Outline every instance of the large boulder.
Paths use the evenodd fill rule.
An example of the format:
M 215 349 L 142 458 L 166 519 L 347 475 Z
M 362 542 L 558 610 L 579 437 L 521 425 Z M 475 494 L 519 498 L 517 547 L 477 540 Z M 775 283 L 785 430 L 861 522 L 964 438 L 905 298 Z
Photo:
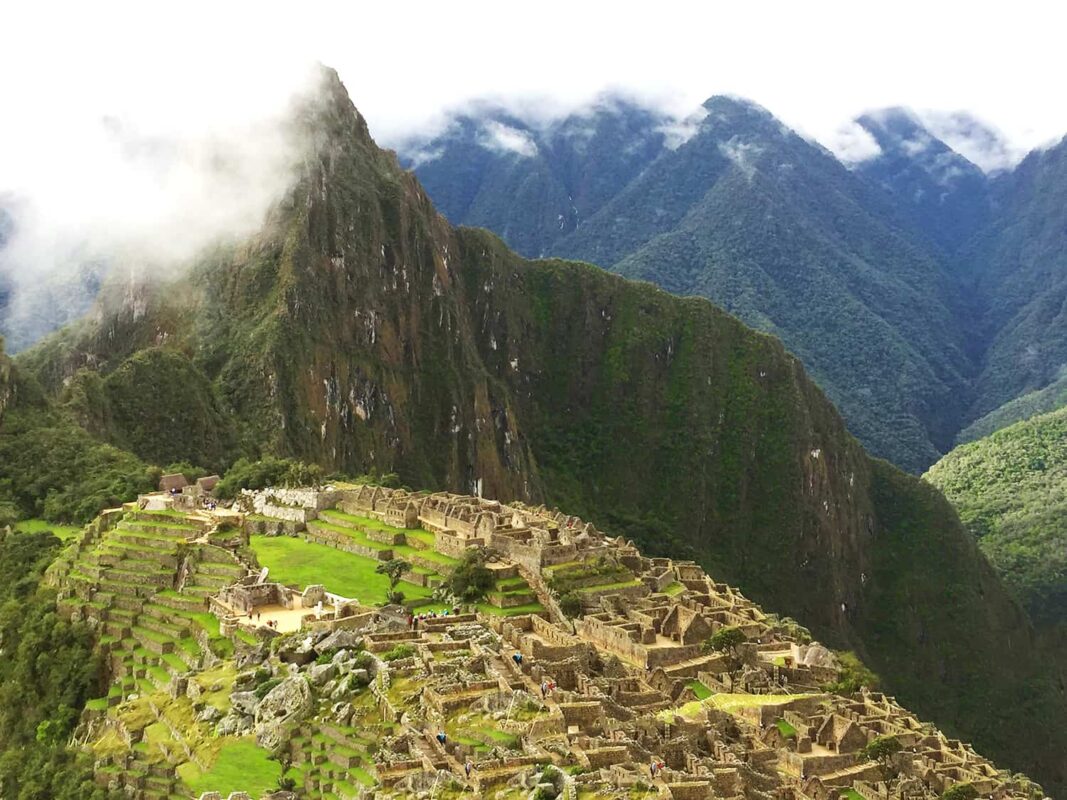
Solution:
M 304 677 L 298 675 L 287 678 L 272 689 L 257 706 L 255 716 L 255 728 L 257 744 L 271 751 L 277 750 L 289 737 L 292 731 L 312 711 L 312 693 L 307 681 Z
M 259 699 L 253 691 L 242 691 L 240 692 L 233 692 L 230 696 L 231 705 L 237 712 L 247 715 L 254 715 L 257 707 L 259 703 Z
M 359 634 L 353 631 L 345 629 L 339 629 L 331 633 L 317 644 L 315 649 L 320 653 L 343 649 L 348 650 L 357 650 L 362 648 L 363 644 L 363 637 Z
M 802 652 L 800 660 L 802 664 L 809 666 L 832 668 L 835 666 L 835 659 L 832 653 L 822 645 L 816 644 L 809 646 Z
M 336 664 L 330 663 L 325 664 L 316 664 L 311 666 L 309 672 L 309 678 L 312 684 L 316 686 L 321 686 L 333 678 L 337 672 Z
M 303 666 L 316 659 L 317 655 L 313 637 L 290 637 L 277 649 L 277 656 L 281 662 Z

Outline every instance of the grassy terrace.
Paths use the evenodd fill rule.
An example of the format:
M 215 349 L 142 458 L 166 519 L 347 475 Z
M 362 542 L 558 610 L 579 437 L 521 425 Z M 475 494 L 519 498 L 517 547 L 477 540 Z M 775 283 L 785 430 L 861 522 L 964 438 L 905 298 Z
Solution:
M 476 604 L 476 608 L 481 612 L 488 615 L 497 616 L 512 616 L 535 613 L 545 610 L 540 603 L 536 602 L 528 604 L 506 608 L 499 608 L 487 603 L 480 603 Z
M 272 578 L 286 584 L 302 586 L 318 583 L 325 585 L 328 591 L 347 597 L 356 598 L 366 604 L 385 603 L 389 585 L 388 577 L 374 572 L 379 562 L 373 559 L 293 537 L 277 537 L 251 536 L 251 545 L 261 565 L 268 567 Z M 431 589 L 401 581 L 397 588 L 409 599 L 428 598 L 432 593 Z
M 66 541 L 76 536 L 82 531 L 81 527 L 65 525 L 54 523 L 41 519 L 30 519 L 20 521 L 15 523 L 14 528 L 16 532 L 30 533 L 51 532 L 61 540 Z
M 185 532 L 198 531 L 197 527 L 193 525 L 177 521 L 172 517 L 162 517 L 157 520 L 134 520 L 124 519 L 121 524 L 121 528 L 133 530 L 158 529 L 172 530 Z
M 347 536 L 360 545 L 379 550 L 391 549 L 396 557 L 410 560 L 414 555 L 448 568 L 458 565 L 458 560 L 430 549 L 419 549 L 409 544 L 389 545 L 372 540 L 359 530 L 340 523 L 346 523 L 364 528 L 379 530 L 391 533 L 399 533 L 416 538 L 429 537 L 429 545 L 433 543 L 433 536 L 425 531 L 399 529 L 371 519 L 333 510 L 322 513 L 321 517 L 315 520 L 315 524 L 327 529 Z
M 253 738 L 231 740 L 222 746 L 215 761 L 207 772 L 203 772 L 194 764 L 188 763 L 179 768 L 179 773 L 184 783 L 191 789 L 195 797 L 206 791 L 219 791 L 225 798 L 230 792 L 247 791 L 252 797 L 258 797 L 275 789 L 282 774 L 282 767 L 278 761 L 270 759 L 268 751 L 257 746 Z
M 784 703 L 813 696 L 809 694 L 775 694 L 757 695 L 741 693 L 713 693 L 705 699 L 692 701 L 674 709 L 667 709 L 661 712 L 658 716 L 662 719 L 670 720 L 676 714 L 686 718 L 695 718 L 705 706 L 710 706 L 727 713 L 734 714 L 746 708 Z
M 687 687 L 691 689 L 699 700 L 703 701 L 711 697 L 712 693 L 708 687 L 699 680 L 693 680 L 687 683 Z

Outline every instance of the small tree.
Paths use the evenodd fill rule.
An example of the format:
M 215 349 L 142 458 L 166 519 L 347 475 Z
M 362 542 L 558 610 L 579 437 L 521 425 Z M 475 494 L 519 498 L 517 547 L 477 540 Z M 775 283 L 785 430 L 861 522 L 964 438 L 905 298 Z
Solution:
M 465 551 L 462 561 L 456 567 L 448 578 L 447 586 L 453 595 L 465 602 L 475 602 L 481 600 L 493 589 L 495 582 L 493 573 L 484 565 L 489 556 L 484 548 L 473 548 Z
M 389 591 L 387 597 L 388 602 L 392 604 L 403 604 L 404 594 L 395 589 L 404 574 L 408 572 L 413 567 L 410 563 L 402 559 L 394 558 L 378 564 L 375 571 L 380 574 L 384 574 L 389 578 L 390 584 Z
M 975 800 L 978 796 L 978 791 L 974 785 L 970 783 L 960 783 L 952 786 L 941 794 L 941 800 Z
M 714 651 L 736 656 L 737 648 L 748 640 L 742 630 L 735 626 L 724 626 L 717 631 L 703 643 L 702 649 L 705 653 Z
M 879 762 L 883 775 L 883 779 L 887 782 L 895 775 L 894 762 L 895 758 L 903 749 L 902 743 L 894 736 L 880 736 L 868 743 L 860 753 L 866 760 Z
M 838 680 L 824 687 L 825 690 L 838 694 L 852 694 L 858 692 L 862 688 L 875 689 L 879 684 L 878 676 L 864 665 L 855 653 L 849 651 L 837 652 L 837 657 L 840 668 L 838 676 Z
M 578 617 L 582 614 L 584 607 L 583 601 L 577 592 L 572 591 L 564 594 L 559 598 L 559 603 L 560 609 L 564 615 L 571 619 Z
M 7 502 L 0 502 L 0 529 L 15 524 L 19 517 L 18 510 L 13 503 Z

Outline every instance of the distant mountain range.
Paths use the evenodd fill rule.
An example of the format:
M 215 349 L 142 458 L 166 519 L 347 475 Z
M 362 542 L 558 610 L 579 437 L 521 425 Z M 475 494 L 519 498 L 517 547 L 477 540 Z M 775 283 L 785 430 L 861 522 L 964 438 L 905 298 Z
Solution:
M 549 123 L 532 123 L 487 103 L 471 107 L 432 138 L 410 141 L 399 149 L 442 211 L 453 223 L 488 227 L 525 255 L 575 257 L 676 292 L 707 297 L 755 327 L 777 335 L 804 363 L 843 412 L 850 427 L 874 453 L 919 472 L 952 447 L 959 430 L 1008 401 L 1052 383 L 1067 360 L 1067 319 L 1060 315 L 1067 293 L 1067 143 L 1030 155 L 1016 168 L 988 175 L 904 108 L 865 114 L 856 121 L 877 145 L 877 155 L 848 168 L 825 149 L 791 130 L 762 107 L 736 98 L 714 97 L 682 122 L 618 98 L 603 98 L 587 110 Z M 963 151 L 976 140 L 998 166 L 1005 163 L 1002 144 L 975 120 L 956 114 L 944 128 Z

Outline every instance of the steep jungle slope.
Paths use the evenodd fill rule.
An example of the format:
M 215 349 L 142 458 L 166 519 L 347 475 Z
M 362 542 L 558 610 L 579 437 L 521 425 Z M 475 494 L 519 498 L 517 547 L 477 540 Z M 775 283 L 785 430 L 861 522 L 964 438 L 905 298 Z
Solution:
M 957 435 L 957 444 L 962 444 L 976 440 L 1021 421 L 1067 406 L 1067 374 L 1044 388 L 1027 393 L 1008 402 L 970 424 Z
M 4 351 L 4 340 L 0 336 L 0 422 L 2 422 L 5 410 L 13 400 L 14 392 L 14 382 L 12 366 L 10 360 Z
M 888 108 L 862 115 L 856 121 L 877 143 L 880 153 L 855 165 L 854 171 L 881 186 L 893 196 L 897 207 L 909 214 L 913 224 L 948 254 L 953 254 L 988 223 L 991 211 L 988 179 L 984 172 L 931 133 L 913 113 L 904 108 Z
M 701 298 L 682 299 L 582 264 L 557 261 L 526 262 L 486 231 L 450 228 L 414 178 L 375 145 L 335 75 L 328 77 L 325 101 L 304 111 L 311 147 L 303 176 L 255 239 L 211 255 L 180 284 L 163 290 L 116 283 L 93 320 L 63 332 L 19 361 L 58 397 L 66 380 L 88 366 L 106 376 L 134 354 L 165 340 L 207 376 L 235 425 L 264 450 L 351 472 L 396 471 L 410 485 L 480 491 L 487 496 L 559 503 L 652 550 L 692 556 L 766 606 L 800 619 L 825 641 L 857 650 L 907 704 L 1012 766 L 1026 770 L 1054 790 L 1064 787 L 1065 709 L 1060 670 L 1039 651 L 1026 616 L 1005 590 L 943 497 L 929 486 L 865 455 L 827 399 L 776 339 L 755 332 Z
M 451 221 L 486 226 L 525 254 L 580 258 L 628 276 L 646 279 L 675 293 L 705 296 L 753 326 L 781 337 L 840 408 L 851 428 L 872 451 L 912 470 L 921 471 L 950 447 L 969 403 L 968 390 L 974 366 L 959 319 L 974 317 L 946 268 L 946 248 L 969 236 L 984 218 L 985 178 L 978 169 L 914 124 L 905 128 L 903 111 L 866 120 L 884 142 L 883 154 L 854 175 L 824 149 L 797 135 L 759 106 L 732 98 L 714 96 L 686 126 L 687 141 L 668 148 L 665 120 L 640 126 L 615 125 L 611 139 L 588 134 L 581 141 L 584 175 L 601 183 L 600 205 L 576 202 L 574 214 L 560 214 L 561 224 L 540 237 L 539 249 L 525 249 L 521 225 L 541 224 L 541 205 L 530 204 L 525 188 L 537 184 L 541 175 L 560 169 L 556 151 L 531 137 L 529 151 L 489 152 L 483 127 L 498 122 L 491 117 L 458 119 L 448 134 L 415 151 L 412 164 L 433 199 Z M 604 153 L 633 153 L 633 170 L 619 169 Z M 453 200 L 458 191 L 478 199 L 462 209 Z M 558 127 L 582 129 L 578 118 L 565 118 Z M 494 177 L 506 165 L 508 184 Z M 939 212 L 935 220 L 926 219 L 931 207 Z
M 619 97 L 609 95 L 600 98 L 587 109 L 548 124 L 536 125 L 485 103 L 453 118 L 443 131 L 430 139 L 413 139 L 401 144 L 405 166 L 413 167 L 437 207 L 453 224 L 485 227 L 501 235 L 513 250 L 532 258 L 550 254 L 553 244 L 595 213 L 666 149 L 665 118 L 660 114 Z
M 119 796 L 93 784 L 92 758 L 67 746 L 86 700 L 100 693 L 106 682 L 103 660 L 94 650 L 95 632 L 85 623 L 69 623 L 56 613 L 55 594 L 41 585 L 42 572 L 62 549 L 61 541 L 49 533 L 6 533 L 0 528 L 0 647 L 4 651 L 0 664 L 0 798 L 47 798 L 51 800 L 117 800 Z
M 976 386 L 973 416 L 979 417 L 1017 397 L 1046 386 L 1058 379 L 1067 360 L 1067 165 L 1067 138 L 1049 149 L 1034 151 L 1011 173 L 994 182 L 993 192 L 996 209 L 994 221 L 966 250 L 960 261 L 967 264 L 976 292 L 988 299 L 983 331 L 990 342 Z
M 982 550 L 1026 606 L 1035 622 L 1052 625 L 1067 620 L 1067 407 L 1007 427 L 977 441 L 960 446 L 944 457 L 924 476 L 953 502 L 967 528 L 978 538 Z
M 707 102 L 708 114 L 694 138 L 661 159 L 555 250 L 560 254 L 594 261 L 622 274 L 651 281 L 675 293 L 706 296 L 749 324 L 777 335 L 805 364 L 843 413 L 851 429 L 875 453 L 911 470 L 920 470 L 950 446 L 965 406 L 970 367 L 962 333 L 955 323 L 955 296 L 950 276 L 892 208 L 886 195 L 852 175 L 833 156 L 784 127 L 765 110 L 744 102 L 717 97 Z
M 54 521 L 86 522 L 101 511 L 156 487 L 160 474 L 160 469 L 150 467 L 133 455 L 100 441 L 77 424 L 70 414 L 49 401 L 33 378 L 21 375 L 0 349 L 0 507 L 9 505 L 22 517 L 46 517 Z

